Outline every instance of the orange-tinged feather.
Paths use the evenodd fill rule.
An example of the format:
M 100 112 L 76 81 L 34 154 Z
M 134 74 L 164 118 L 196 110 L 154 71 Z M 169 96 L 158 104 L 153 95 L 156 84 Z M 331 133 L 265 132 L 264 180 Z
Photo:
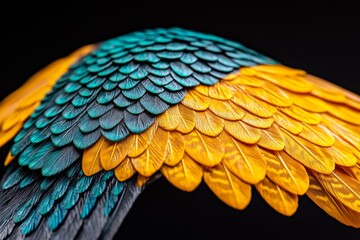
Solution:
M 330 174 L 322 174 L 314 172 L 313 173 L 324 189 L 343 204 L 356 212 L 360 212 L 360 181 L 338 170 L 336 170 Z
M 197 162 L 203 165 L 208 167 L 212 167 L 220 163 L 224 155 L 224 150 L 221 142 L 219 137 L 210 137 L 205 135 L 195 130 L 188 134 L 183 136 L 185 145 L 185 152 L 193 159 Z
M 180 117 L 179 124 L 176 129 L 178 131 L 184 134 L 186 134 L 190 132 L 194 129 L 195 125 L 195 114 L 194 110 L 192 110 L 186 107 L 181 104 L 178 105 L 179 115 Z
M 354 166 L 357 162 L 358 161 L 354 154 L 347 148 L 339 144 L 334 144 L 334 145 L 328 148 L 329 153 L 336 164 L 343 166 L 349 167 Z
M 227 100 L 231 99 L 233 95 L 233 91 L 227 86 L 224 83 L 220 82 L 221 83 L 217 83 L 211 86 L 210 86 L 208 91 L 209 97 L 220 100 Z
M 181 133 L 177 132 L 170 132 L 169 138 L 167 144 L 167 155 L 165 160 L 164 163 L 170 166 L 174 166 L 178 164 L 183 157 L 185 152 L 185 145 L 183 137 Z
M 236 209 L 242 210 L 247 207 L 250 202 L 251 198 L 251 186 L 238 178 L 233 174 L 221 163 L 216 166 L 216 167 L 209 170 L 204 173 L 204 180 L 207 185 L 217 197 L 230 206 Z
M 346 101 L 346 97 L 345 96 L 344 91 L 340 90 L 340 88 L 330 83 L 312 75 L 308 74 L 307 76 L 306 74 L 306 79 L 311 82 L 314 83 L 314 88 L 312 92 L 310 93 L 315 96 L 319 97 L 327 101 L 333 102 L 342 103 Z
M 255 185 L 257 190 L 265 201 L 275 210 L 280 213 L 286 216 L 291 216 L 296 212 L 298 205 L 298 196 L 294 194 L 288 192 L 272 182 L 272 181 L 267 178 L 266 178 L 259 183 Z
M 346 225 L 356 227 L 360 227 L 360 213 L 353 210 L 349 208 L 340 202 L 332 196 L 323 188 L 319 182 L 314 176 L 310 175 L 310 185 L 308 190 L 306 193 L 309 198 L 322 209 L 331 216 Z
M 320 147 L 309 142 L 295 135 L 293 135 L 285 130 L 281 130 L 285 140 L 285 146 L 284 150 L 291 156 L 298 161 L 303 164 L 307 167 L 321 173 L 330 174 L 335 168 L 335 163 L 331 156 L 330 152 L 326 148 Z
M 224 100 L 226 101 L 221 100 L 217 100 L 215 99 L 209 98 L 209 109 L 216 115 L 224 119 L 231 120 L 239 120 L 243 118 L 245 114 L 244 110 L 240 107 L 236 105 L 232 102 L 229 100 Z
M 183 99 L 181 103 L 185 106 L 191 109 L 199 111 L 202 111 L 206 110 L 209 106 L 209 102 L 208 97 L 205 96 L 201 94 L 197 91 L 193 90 L 189 90 L 186 94 L 184 99 Z
M 244 144 L 228 135 L 225 131 L 220 135 L 222 144 L 223 144 L 225 153 L 222 162 L 232 173 L 241 179 L 251 184 L 255 184 L 262 180 L 265 176 L 266 172 L 265 160 L 263 159 L 257 146 L 253 145 Z
M 103 147 L 100 153 L 100 158 L 102 167 L 106 170 L 111 170 L 117 167 L 127 156 L 130 150 L 133 146 L 135 138 L 134 135 L 130 135 L 125 139 L 119 142 L 115 143 L 114 143 L 107 148 L 105 150 Z
M 150 177 L 143 176 L 139 174 L 137 177 L 136 185 L 139 187 L 141 187 L 145 185 L 150 179 Z
M 267 128 L 271 127 L 274 122 L 274 118 L 271 117 L 267 118 L 263 118 L 253 114 L 249 112 L 246 112 L 244 117 L 241 120 L 246 123 L 254 127 L 259 128 Z
M 178 107 L 176 105 L 171 107 L 158 117 L 158 126 L 164 129 L 164 130 L 168 130 L 170 131 L 175 130 L 178 126 L 180 122 L 180 115 Z
M 9 151 L 6 158 L 4 162 L 4 166 L 8 166 L 12 161 L 13 159 L 14 161 L 15 156 L 12 155 L 10 151 Z
M 274 125 L 267 129 L 261 129 L 261 136 L 258 142 L 257 141 L 257 145 L 267 149 L 272 150 L 281 151 L 285 147 L 285 143 L 282 135 L 277 125 Z
M 196 112 L 195 115 L 195 128 L 200 132 L 208 136 L 214 137 L 218 135 L 222 132 L 224 125 L 224 120 L 221 118 L 217 116 L 207 109 L 206 111 L 200 112 Z
M 311 112 L 315 112 L 319 113 L 328 111 L 328 107 L 327 103 L 323 100 L 317 97 L 307 94 L 297 94 L 289 92 L 286 92 L 290 97 L 293 103 L 299 107 L 303 109 Z
M 335 143 L 335 139 L 332 135 L 327 132 L 322 128 L 316 125 L 311 125 L 304 123 L 303 124 L 303 129 L 299 136 L 307 140 L 308 141 L 320 146 L 327 147 L 331 146 Z
M 253 96 L 258 98 L 266 102 L 275 106 L 282 107 L 288 107 L 292 105 L 292 103 L 289 97 L 284 96 L 284 95 L 280 90 L 274 91 L 264 87 L 245 87 L 245 91 Z
M 134 142 L 131 149 L 128 154 L 129 157 L 136 157 L 138 156 L 145 151 L 153 138 L 156 131 L 158 127 L 158 124 L 156 120 L 155 123 L 151 126 L 144 132 L 140 134 L 135 134 L 134 137 Z
M 257 87 L 261 87 L 264 83 L 264 81 L 258 78 L 252 76 L 248 76 L 243 74 L 244 68 L 243 68 L 238 76 L 231 81 L 228 82 L 228 84 L 241 86 L 241 85 Z
M 22 122 L 19 122 L 11 128 L 6 131 L 0 131 L 0 147 L 2 147 L 4 145 L 16 135 L 21 128 L 22 128 L 23 124 Z
M 137 157 L 131 159 L 133 165 L 136 170 L 142 175 L 146 177 L 152 176 L 156 171 L 160 169 L 165 160 L 167 153 L 167 147 L 166 147 L 169 137 L 169 132 L 161 129 L 162 128 L 157 128 L 153 138 L 149 146 L 142 154 Z
M 100 161 L 100 154 L 102 150 L 108 148 L 111 144 L 111 142 L 110 142 L 103 137 L 101 137 L 94 145 L 84 150 L 83 156 L 82 159 L 82 169 L 85 175 L 88 176 L 94 175 L 96 173 L 102 170 L 103 168 Z
M 305 168 L 300 163 L 284 152 L 269 151 L 262 149 L 261 153 L 264 159 L 266 159 L 266 174 L 269 179 L 287 191 L 297 195 L 303 195 L 307 190 L 309 186 L 309 177 L 307 173 Z
M 296 120 L 291 118 L 284 114 L 279 111 L 273 115 L 273 117 L 275 120 L 276 124 L 285 129 L 293 134 L 298 134 L 303 130 L 303 126 L 300 122 Z
M 273 74 L 286 75 L 306 75 L 306 73 L 304 70 L 291 68 L 283 65 L 278 64 L 276 65 L 257 65 L 250 68 L 254 73 L 254 74 L 259 71 L 261 72 Z
M 136 170 L 133 166 L 131 162 L 130 158 L 126 158 L 125 160 L 121 162 L 119 166 L 115 168 L 114 173 L 117 179 L 122 182 L 127 180 L 131 177 L 136 173 Z
M 342 120 L 351 124 L 360 125 L 360 111 L 356 110 L 345 105 L 336 104 L 330 103 L 328 103 L 329 108 L 328 113 L 336 117 L 337 118 Z
M 246 124 L 241 121 L 230 121 L 226 120 L 225 122 L 224 120 L 224 128 L 228 134 L 229 133 L 232 136 L 241 141 L 248 144 L 253 144 L 259 141 L 260 137 L 261 137 L 261 133 L 259 129 L 253 127 Z
M 176 187 L 184 191 L 190 192 L 196 189 L 202 180 L 203 172 L 203 168 L 194 161 L 187 155 L 185 154 L 183 158 L 177 165 L 171 166 L 163 165 L 161 169 L 162 174 L 166 177 L 166 179 Z
M 267 103 L 255 98 L 248 94 L 242 91 L 237 91 L 231 100 L 231 101 L 247 110 L 248 111 L 260 117 L 270 117 L 277 111 L 276 107 L 273 106 Z
M 292 105 L 292 106 L 284 108 L 279 108 L 280 112 L 281 111 L 290 117 L 302 122 L 310 124 L 315 124 L 313 125 L 319 124 L 322 120 L 322 118 L 320 114 L 316 113 L 312 113 L 302 109 L 302 108 L 297 107 L 296 105 Z

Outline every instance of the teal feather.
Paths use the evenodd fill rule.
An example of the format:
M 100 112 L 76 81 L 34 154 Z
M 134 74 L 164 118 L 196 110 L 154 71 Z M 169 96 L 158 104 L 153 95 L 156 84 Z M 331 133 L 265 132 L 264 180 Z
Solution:
M 169 104 L 163 101 L 162 99 L 157 96 L 151 95 L 147 93 L 140 101 L 141 105 L 149 112 L 152 114 L 157 115 L 161 114 L 169 108 Z M 162 92 L 159 96 L 162 94 L 163 94 Z
M 108 130 L 101 130 L 102 135 L 107 139 L 110 140 L 108 141 L 116 142 L 120 141 L 124 139 L 129 135 L 129 131 L 124 124 L 125 123 L 121 123 L 112 129 Z
M 218 62 L 214 62 L 216 63 L 208 63 L 209 66 L 214 69 L 220 71 L 228 73 L 234 70 L 234 68 L 232 67 L 226 66 Z
M 148 74 L 147 70 L 141 67 L 140 67 L 130 74 L 130 78 L 137 80 L 139 80 L 145 78 Z
M 9 175 L 6 179 L 2 186 L 3 189 L 8 189 L 16 185 L 17 184 L 25 177 L 26 173 L 23 169 L 24 168 L 20 168 L 22 167 L 18 168 Z
M 41 182 L 40 187 L 41 190 L 45 190 L 49 188 L 50 188 L 50 187 L 55 181 L 55 179 L 53 178 L 46 177 L 48 178 L 44 178 Z
M 51 194 L 48 194 L 42 198 L 37 207 L 37 210 L 40 214 L 44 215 L 50 212 L 53 207 L 55 203 L 55 201 L 51 196 Z
M 205 73 L 209 73 L 212 69 L 208 66 L 201 62 L 196 62 L 192 64 L 191 63 L 191 68 L 193 68 L 196 72 Z
M 194 76 L 199 82 L 205 85 L 212 85 L 218 82 L 218 79 L 217 79 L 213 77 L 208 75 L 195 73 Z
M 93 55 L 89 55 L 84 58 L 84 62 L 88 65 L 90 65 L 94 64 L 97 60 L 98 59 L 92 56 Z M 74 68 L 78 67 L 78 63 L 77 65 L 76 63 L 71 67 Z
M 145 49 L 147 48 L 141 47 L 136 47 L 129 50 L 131 51 L 129 52 L 134 53 L 141 53 L 147 50 Z
M 94 207 L 96 203 L 98 197 L 102 195 L 106 188 L 106 181 L 99 181 L 101 182 L 97 182 L 92 186 L 88 195 L 84 202 L 84 205 L 80 214 L 81 218 L 86 218 L 90 213 Z
M 111 195 L 107 196 L 105 204 L 103 211 L 104 216 L 109 216 L 119 200 L 119 196 L 118 195 L 110 194 Z
M 183 100 L 186 94 L 186 91 L 184 90 L 180 90 L 175 92 L 165 91 L 159 94 L 159 98 L 166 102 L 168 104 L 175 104 Z
M 33 232 L 39 225 L 42 219 L 42 216 L 36 211 L 32 211 L 26 219 L 20 226 L 20 232 L 24 235 L 26 236 Z
M 127 107 L 133 103 L 133 101 L 127 98 L 122 94 L 118 94 L 120 95 L 112 101 L 120 108 L 124 108 Z
M 171 91 L 178 91 L 184 88 L 183 87 L 183 86 L 178 83 L 175 81 L 171 81 L 171 82 L 164 86 L 164 88 L 165 88 Z
M 90 73 L 96 73 L 101 71 L 109 67 L 109 65 L 110 67 L 112 63 L 110 61 L 108 64 L 102 65 L 94 64 L 90 65 L 87 69 Z
M 103 86 L 103 90 L 104 88 L 105 90 L 110 91 L 114 89 L 118 86 L 118 83 L 115 83 L 109 80 L 108 80 L 103 84 L 102 88 Z
M 166 75 L 165 77 L 161 77 L 150 75 L 149 74 L 149 79 L 155 84 L 159 86 L 163 86 L 171 82 L 172 80 L 173 82 L 173 78 L 170 76 Z
M 112 171 L 108 171 L 104 173 L 101 178 L 101 181 L 106 181 L 113 177 L 114 176 L 114 172 Z
M 48 157 L 46 162 L 42 168 L 42 172 L 41 170 L 43 176 L 51 176 L 56 174 L 62 171 L 72 164 L 74 162 L 80 157 L 80 155 L 78 151 L 74 146 L 70 145 L 69 145 L 61 149 L 51 152 L 49 156 Z
M 163 69 L 149 68 L 150 69 L 148 71 L 152 74 L 158 77 L 165 77 L 170 74 L 170 70 L 168 69 Z
M 147 91 L 154 94 L 158 94 L 164 91 L 164 88 L 156 85 L 151 81 L 149 79 L 145 79 L 145 80 L 141 82 L 141 83 Z
M 97 102 L 100 104 L 106 104 L 112 101 L 120 92 L 120 90 L 118 89 L 116 89 L 112 91 L 101 91 L 98 96 L 97 98 Z
M 128 63 L 133 60 L 133 56 L 131 55 L 128 55 L 121 57 L 114 60 L 113 62 L 117 64 L 124 64 Z
M 110 104 L 104 105 L 96 103 L 89 109 L 88 110 L 88 115 L 92 118 L 98 118 L 107 112 L 114 107 L 112 103 Z
M 137 86 L 133 88 L 128 90 L 123 90 L 122 93 L 124 96 L 132 100 L 136 100 L 141 98 L 146 92 L 146 90 L 143 86 L 142 84 L 138 84 L 139 85 L 135 85 Z
M 104 57 L 105 58 L 101 58 L 96 61 L 96 62 L 98 65 L 102 65 L 107 63 L 112 59 L 108 58 Z M 110 50 L 109 53 L 111 53 Z
M 180 52 L 165 51 L 157 53 L 157 56 L 161 58 L 166 59 L 172 60 L 181 58 L 181 57 L 183 53 L 181 52 Z
M 226 77 L 228 74 L 223 72 L 219 72 L 214 70 L 210 72 L 211 75 L 218 79 L 222 79 Z
M 176 73 L 171 73 L 172 77 L 174 78 L 176 82 L 185 87 L 192 87 L 196 86 L 200 84 L 201 83 L 192 76 L 188 77 L 181 77 L 175 74 Z
M 161 51 L 165 50 L 166 46 L 165 48 L 165 45 L 157 44 L 150 46 L 147 47 L 147 50 L 154 51 Z
M 61 94 L 56 97 L 55 102 L 55 103 L 59 105 L 63 105 L 67 103 L 72 100 L 72 99 L 75 95 L 74 93 L 72 94 Z M 32 117 L 35 117 L 33 114 Z
M 222 50 L 218 47 L 214 45 L 209 45 L 211 46 L 206 46 L 205 49 L 211 52 L 216 53 L 220 53 L 221 51 Z
M 69 209 L 73 208 L 78 201 L 80 196 L 79 195 L 75 188 L 70 188 L 66 193 L 66 194 L 63 199 L 61 204 L 64 208 L 69 210 Z
M 138 83 L 139 85 L 139 81 L 137 80 L 135 80 L 129 77 L 130 78 L 128 78 L 123 81 L 118 85 L 120 89 L 125 90 L 133 89 Z
M 71 181 L 67 178 L 62 178 L 53 186 L 52 190 L 51 197 L 53 200 L 57 200 L 61 198 L 66 192 L 69 186 L 70 182 Z
M 101 133 L 99 129 L 89 133 L 82 133 L 79 131 L 77 131 L 73 140 L 74 146 L 81 150 L 82 150 L 86 149 L 95 144 L 101 136 Z
M 55 105 L 53 106 L 52 106 L 48 109 L 45 111 L 44 116 L 48 118 L 50 118 L 56 116 L 63 111 L 63 110 L 66 106 L 67 105 L 63 106 Z
M 65 146 L 71 142 L 72 142 L 77 131 L 79 131 L 77 125 L 72 125 L 70 128 L 63 132 L 59 134 L 55 134 L 51 136 L 51 140 L 53 144 L 57 147 L 61 147 Z
M 41 196 L 41 193 L 38 193 L 34 195 L 21 206 L 15 213 L 13 217 L 13 221 L 16 223 L 18 223 L 24 220 L 28 215 L 34 206 L 39 200 Z
M 166 69 L 170 67 L 170 64 L 166 62 L 162 61 L 161 62 L 157 62 L 157 63 L 150 65 L 153 67 L 159 69 Z
M 116 59 L 124 56 L 129 53 L 127 52 L 129 51 L 123 51 L 122 52 L 123 48 L 119 48 L 111 50 L 108 52 L 112 54 L 111 57 L 112 59 Z
M 210 52 L 201 50 L 199 50 L 194 53 L 196 57 L 200 58 L 201 59 L 206 61 L 213 62 L 217 60 L 218 59 L 216 55 Z
M 73 106 L 78 107 L 84 106 L 88 104 L 91 100 L 91 98 L 87 97 L 85 97 L 78 95 L 76 96 L 75 96 L 71 103 L 72 103 Z M 95 93 L 92 94 L 95 95 Z
M 242 66 L 253 66 L 257 65 L 257 64 L 251 61 L 243 59 L 234 59 L 233 61 Z
M 156 63 L 160 61 L 160 58 L 157 57 L 155 53 L 149 52 L 143 52 L 145 53 L 140 53 L 135 55 L 134 59 L 137 61 L 141 62 L 145 62 Z
M 82 176 L 77 182 L 75 186 L 76 191 L 79 193 L 84 193 L 90 186 L 92 182 L 92 179 L 94 178 L 87 176 Z
M 68 210 L 62 208 L 58 205 L 53 212 L 49 217 L 47 223 L 50 229 L 51 230 L 53 231 L 57 229 L 62 223 L 67 215 L 68 211 Z
M 136 115 L 141 113 L 145 110 L 141 103 L 139 102 L 135 102 L 137 103 L 134 103 L 125 109 L 130 113 Z
M 179 62 L 171 62 L 170 65 L 171 69 L 178 75 L 181 77 L 188 77 L 192 75 L 193 71 L 188 66 L 183 63 Z
M 119 73 L 126 74 L 130 74 L 136 70 L 139 66 L 139 64 L 136 64 L 132 62 L 131 62 L 127 64 L 122 66 L 123 67 L 120 67 L 119 71 L 121 72 Z
M 101 128 L 107 130 L 114 128 L 114 127 L 120 123 L 124 116 L 124 113 L 116 108 L 113 108 L 113 109 L 106 113 L 102 116 L 100 117 L 98 122 Z
M 35 127 L 39 129 L 45 128 L 46 127 L 50 124 L 56 119 L 54 118 L 47 118 L 41 117 L 43 118 L 39 118 L 35 123 Z
M 20 130 L 18 134 L 15 136 L 14 141 L 14 142 L 18 142 L 19 141 L 28 135 L 32 133 L 29 131 L 27 130 L 29 129 L 23 129 L 21 130 Z
M 239 64 L 233 61 L 229 58 L 225 56 L 221 55 L 219 55 L 218 58 L 219 63 L 220 63 L 226 66 L 236 68 L 236 69 L 240 67 L 242 65 L 240 64 Z
M 80 80 L 80 84 L 85 85 L 83 84 L 87 84 L 94 80 L 96 78 L 93 76 L 86 76 Z
M 81 88 L 81 84 L 76 83 L 72 82 L 69 83 L 65 86 L 64 91 L 67 93 L 73 93 L 77 91 Z M 79 80 L 81 78 L 80 76 Z
M 168 43 L 166 46 L 166 49 L 170 51 L 182 51 L 186 49 L 187 45 L 187 44 L 175 42 L 170 42 L 172 43 Z
M 81 122 L 79 124 L 79 128 L 82 132 L 87 133 L 91 132 L 95 130 L 99 127 L 99 123 L 98 119 L 93 119 L 87 116 L 85 116 Z
M 36 118 L 31 118 L 26 121 L 25 122 L 23 126 L 23 129 L 30 129 L 28 128 L 32 127 L 36 120 L 34 119 Z
M 131 132 L 136 133 L 141 133 L 144 131 L 154 123 L 155 119 L 155 117 L 145 112 L 142 113 L 138 115 L 134 115 L 129 113 L 126 111 L 125 110 L 124 116 L 124 120 L 127 127 Z
M 67 120 L 62 118 L 58 118 L 50 127 L 50 129 L 51 133 L 56 134 L 60 134 L 66 131 L 71 128 L 74 124 L 75 120 Z
M 30 137 L 30 141 L 33 143 L 40 143 L 47 139 L 51 136 L 51 132 L 49 128 L 47 127 L 48 128 L 41 129 L 37 129 L 32 133 Z
M 86 107 L 87 106 L 78 107 L 74 107 L 74 106 L 70 104 L 64 109 L 62 113 L 62 117 L 67 120 L 69 120 L 73 119 L 77 117 L 82 113 L 83 113 Z
M 99 77 L 94 79 L 86 85 L 89 88 L 97 88 L 99 87 L 105 82 L 106 78 L 99 78 Z
M 151 45 L 155 43 L 154 41 L 147 40 L 143 40 L 137 43 L 141 46 L 147 46 Z
M 110 67 L 98 73 L 98 76 L 103 77 L 107 76 L 111 74 L 117 70 L 118 70 L 118 67 L 111 66 L 113 67 Z
M 29 185 L 33 183 L 37 178 L 38 177 L 37 174 L 29 173 L 31 174 L 27 174 L 21 181 L 19 185 L 19 188 L 24 188 Z
M 170 38 L 159 36 L 161 37 L 157 37 L 155 40 L 155 42 L 160 43 L 167 43 L 172 41 L 172 39 Z

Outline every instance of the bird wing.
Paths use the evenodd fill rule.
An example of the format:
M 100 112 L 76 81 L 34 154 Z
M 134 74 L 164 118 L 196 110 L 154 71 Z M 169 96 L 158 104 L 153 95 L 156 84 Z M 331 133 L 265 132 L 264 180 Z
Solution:
M 287 216 L 294 214 L 298 207 L 298 197 L 306 194 L 330 215 L 347 225 L 359 227 L 360 197 L 358 160 L 360 156 L 359 134 L 360 116 L 360 99 L 357 95 L 303 71 L 287 67 L 237 43 L 214 36 L 175 28 L 150 30 L 133 33 L 83 48 L 71 55 L 54 63 L 40 72 L 2 102 L 0 106 L 0 145 L 13 141 L 6 163 L 9 167 L 3 178 L 1 196 L 4 200 L 0 207 L 4 212 L 0 239 L 14 233 L 23 236 L 31 234 L 40 237 L 65 233 L 69 238 L 91 236 L 95 238 L 113 235 L 134 200 L 146 183 L 160 173 L 177 188 L 191 192 L 203 181 L 223 202 L 236 209 L 243 209 L 251 202 L 252 185 L 267 203 L 278 212 Z M 29 198 L 15 201 L 15 197 L 26 193 Z

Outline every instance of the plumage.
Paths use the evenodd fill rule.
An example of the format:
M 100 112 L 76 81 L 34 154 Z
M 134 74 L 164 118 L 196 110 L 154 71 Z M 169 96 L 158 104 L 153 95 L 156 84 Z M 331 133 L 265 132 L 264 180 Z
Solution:
M 30 236 L 37 239 L 112 238 L 139 194 L 161 175 L 176 187 L 187 192 L 194 191 L 203 181 L 218 198 L 235 209 L 244 209 L 250 202 L 252 185 L 273 209 L 286 216 L 292 216 L 298 208 L 298 198 L 305 194 L 329 214 L 344 224 L 359 228 L 360 196 L 360 132 L 360 96 L 313 76 L 302 70 L 289 68 L 240 44 L 211 35 L 174 28 L 140 31 L 85 47 L 45 68 L 0 103 L 0 147 L 13 140 L 5 163 L 7 170 L 1 175 L 0 206 L 2 212 L 0 219 L 0 239 Z

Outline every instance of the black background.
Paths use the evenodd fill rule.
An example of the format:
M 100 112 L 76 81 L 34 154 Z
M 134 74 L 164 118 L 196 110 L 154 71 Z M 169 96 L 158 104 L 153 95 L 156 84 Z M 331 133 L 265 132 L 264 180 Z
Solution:
M 82 45 L 94 43 L 134 31 L 148 28 L 176 26 L 217 35 L 240 42 L 291 67 L 300 68 L 355 92 L 360 93 L 359 77 L 360 31 L 359 13 L 355 5 L 339 4 L 335 6 L 295 4 L 290 5 L 264 6 L 260 3 L 248 4 L 241 2 L 225 2 L 205 3 L 201 6 L 179 1 L 169 1 L 161 6 L 150 3 L 132 2 L 131 6 L 126 6 L 124 1 L 89 3 L 85 5 L 66 5 L 55 1 L 46 5 L 38 6 L 22 3 L 15 7 L 1 6 L 0 23 L 1 48 L 0 53 L 0 100 L 18 87 L 33 74 L 52 61 L 68 54 Z M 156 239 L 258 239 L 262 238 L 282 239 L 360 239 L 360 230 L 343 226 L 314 205 L 306 196 L 300 198 L 298 211 L 291 217 L 285 217 L 272 210 L 258 195 L 253 188 L 253 198 L 248 208 L 242 211 L 237 211 L 220 202 L 203 184 L 191 194 L 177 190 L 164 180 L 160 180 L 149 187 L 140 197 L 129 214 L 119 232 L 119 239 L 137 238 L 144 236 Z

